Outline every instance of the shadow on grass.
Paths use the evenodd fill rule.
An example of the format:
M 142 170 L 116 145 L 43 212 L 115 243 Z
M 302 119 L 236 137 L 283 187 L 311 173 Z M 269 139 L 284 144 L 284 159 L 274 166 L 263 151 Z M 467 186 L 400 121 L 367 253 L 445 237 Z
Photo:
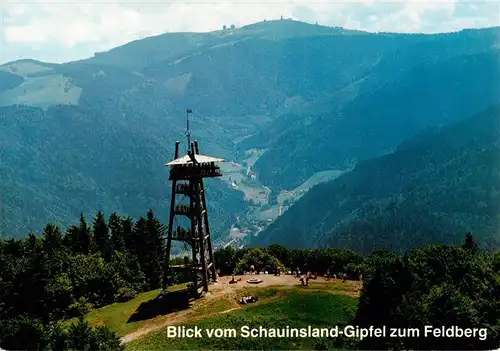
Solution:
M 187 290 L 177 290 L 179 291 L 168 292 L 159 294 L 157 297 L 146 302 L 141 303 L 134 313 L 130 317 L 127 322 L 128 323 L 151 319 L 160 316 L 166 315 L 170 313 L 186 309 L 190 307 L 190 297 Z

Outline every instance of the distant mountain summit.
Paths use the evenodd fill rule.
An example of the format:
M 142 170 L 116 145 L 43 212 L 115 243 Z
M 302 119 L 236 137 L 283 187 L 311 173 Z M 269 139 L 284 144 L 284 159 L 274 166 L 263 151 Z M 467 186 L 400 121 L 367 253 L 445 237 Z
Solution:
M 253 35 L 261 38 L 278 39 L 306 36 L 325 35 L 335 35 L 344 34 L 365 33 L 361 31 L 351 30 L 347 30 L 340 27 L 333 27 L 311 24 L 290 19 L 283 19 L 279 20 L 268 20 L 244 26 L 239 29 L 242 35 Z
M 270 20 L 232 29 L 230 25 L 225 29 L 210 32 L 194 33 L 196 32 L 166 33 L 134 41 L 105 52 L 96 53 L 94 57 L 85 61 L 91 63 L 115 65 L 130 69 L 139 69 L 155 62 L 178 58 L 198 50 L 205 50 L 236 41 L 254 39 L 277 40 L 324 35 L 354 34 L 359 32 L 323 26 L 317 26 L 302 22 L 290 20 Z

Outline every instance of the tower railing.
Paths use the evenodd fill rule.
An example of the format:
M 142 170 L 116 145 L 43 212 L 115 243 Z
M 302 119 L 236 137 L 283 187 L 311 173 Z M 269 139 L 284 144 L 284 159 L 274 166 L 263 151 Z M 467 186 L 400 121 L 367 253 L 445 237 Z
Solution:
M 193 213 L 192 214 L 192 210 L 188 205 L 180 204 L 179 205 L 175 205 L 174 210 L 176 215 L 182 215 L 186 216 L 191 217 Z
M 200 164 L 177 165 L 172 167 L 170 173 L 170 180 L 187 180 L 197 178 L 205 178 L 218 177 L 222 176 L 219 166 L 211 163 L 204 163 Z

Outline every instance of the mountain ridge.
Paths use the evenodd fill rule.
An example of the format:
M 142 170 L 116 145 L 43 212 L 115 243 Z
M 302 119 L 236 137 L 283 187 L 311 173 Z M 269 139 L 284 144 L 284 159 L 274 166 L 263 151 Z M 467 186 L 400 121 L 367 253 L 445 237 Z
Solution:
M 47 62 L 29 58 L 23 58 L 16 60 L 3 63 L 0 67 L 19 62 L 27 61 L 39 64 L 50 65 L 63 65 L 69 63 L 73 63 L 87 61 L 92 62 L 96 55 L 101 56 L 109 53 L 113 51 L 120 51 L 135 45 L 145 45 L 146 42 L 162 40 L 166 37 L 187 36 L 193 35 L 197 36 L 206 35 L 214 36 L 217 34 L 223 34 L 226 32 L 235 32 L 233 31 L 244 32 L 253 29 L 269 29 L 270 26 L 275 25 L 290 24 L 291 22 L 295 26 L 309 29 L 316 28 L 316 35 L 320 30 L 328 31 L 330 35 L 335 35 L 348 33 L 351 34 L 358 33 L 366 35 L 383 35 L 407 37 L 411 37 L 452 36 L 461 33 L 473 33 L 477 31 L 481 31 L 485 32 L 499 30 L 500 26 L 496 26 L 480 28 L 466 28 L 454 31 L 435 33 L 421 33 L 377 32 L 364 31 L 353 29 L 348 29 L 337 26 L 329 26 L 318 24 L 314 24 L 303 21 L 289 19 L 266 20 L 241 26 L 234 29 L 228 28 L 225 30 L 221 29 L 209 31 L 191 32 L 193 31 L 181 32 L 164 32 L 159 34 L 146 36 L 141 38 L 135 39 L 113 48 L 103 51 L 94 53 L 94 56 L 83 58 L 77 60 L 60 63 Z

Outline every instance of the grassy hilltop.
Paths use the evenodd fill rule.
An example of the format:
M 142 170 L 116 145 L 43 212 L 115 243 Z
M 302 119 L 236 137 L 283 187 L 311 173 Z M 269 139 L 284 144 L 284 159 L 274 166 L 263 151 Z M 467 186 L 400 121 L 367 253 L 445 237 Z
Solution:
M 205 329 L 227 328 L 240 330 L 242 326 L 270 328 L 283 328 L 287 326 L 298 328 L 305 328 L 309 326 L 321 328 L 350 323 L 353 319 L 356 309 L 356 299 L 350 296 L 338 295 L 329 290 L 327 286 L 319 286 L 314 289 L 308 290 L 296 288 L 266 288 L 261 291 L 252 289 L 247 292 L 265 298 L 254 306 L 250 306 L 217 316 L 189 321 L 181 324 L 187 327 L 196 326 Z M 190 349 L 313 349 L 322 344 L 325 340 L 274 338 L 229 338 L 175 339 L 167 338 L 164 329 L 127 344 L 126 350 Z

